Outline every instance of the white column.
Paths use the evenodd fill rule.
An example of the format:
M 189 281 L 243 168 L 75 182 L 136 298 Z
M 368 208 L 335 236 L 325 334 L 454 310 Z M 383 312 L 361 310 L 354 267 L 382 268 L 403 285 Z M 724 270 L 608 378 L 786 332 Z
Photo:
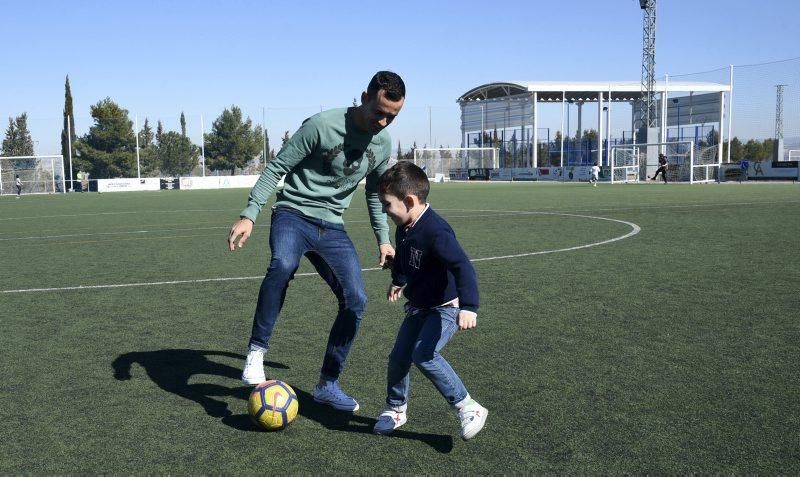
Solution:
M 724 91 L 720 93 L 720 113 L 719 130 L 718 153 L 718 164 L 722 163 L 723 148 L 724 136 L 724 109 L 725 95 Z
M 611 133 L 611 107 L 612 103 L 611 96 L 611 87 L 609 84 L 608 94 L 609 98 L 608 99 L 607 106 L 606 129 L 606 138 L 608 150 L 608 156 L 607 165 L 610 165 L 610 151 L 611 143 L 610 145 Z
M 533 106 L 532 110 L 533 116 L 532 133 L 533 141 L 533 166 L 534 168 L 538 167 L 538 132 L 537 128 L 538 124 L 538 92 L 533 92 Z
M 141 178 L 140 171 L 140 158 L 139 149 L 138 126 L 138 114 L 135 118 L 135 123 L 134 132 L 136 144 L 136 151 L 137 173 L 137 178 Z
M 566 100 L 565 95 L 566 97 L 565 91 L 562 91 L 562 110 L 561 125 L 560 158 L 560 167 L 564 167 L 564 151 L 565 121 L 565 110 Z
M 726 162 L 731 163 L 731 151 L 730 142 L 732 139 L 732 116 L 733 94 L 733 81 L 734 69 L 733 65 L 730 65 L 730 69 L 729 84 L 730 89 L 728 101 L 729 101 L 728 114 L 728 140 L 729 144 L 727 154 Z
M 597 138 L 598 142 L 597 151 L 597 163 L 602 165 L 602 155 L 603 149 L 602 142 L 604 137 L 603 120 L 603 93 L 599 91 L 597 92 L 598 98 L 598 125 Z
M 661 138 L 660 142 L 666 142 L 667 136 L 667 109 L 666 107 L 668 99 L 669 81 L 668 75 L 665 75 L 665 86 L 661 96 L 661 132 L 660 136 Z M 661 154 L 665 152 L 665 147 L 663 144 L 660 149 Z

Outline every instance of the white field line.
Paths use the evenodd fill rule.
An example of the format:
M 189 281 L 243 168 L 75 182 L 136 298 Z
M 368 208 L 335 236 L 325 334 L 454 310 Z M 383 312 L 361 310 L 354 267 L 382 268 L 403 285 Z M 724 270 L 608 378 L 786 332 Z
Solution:
M 506 214 L 535 215 L 552 215 L 583 218 L 615 222 L 627 225 L 632 229 L 624 235 L 601 241 L 567 248 L 524 253 L 519 254 L 471 259 L 472 262 L 507 259 L 571 251 L 608 244 L 634 236 L 640 232 L 641 228 L 634 223 L 621 220 L 595 216 L 546 212 L 505 211 Z M 63 291 L 104 289 L 151 286 L 155 286 L 217 282 L 249 280 L 263 279 L 263 275 L 252 277 L 235 277 L 182 280 L 96 285 L 86 285 L 67 287 L 37 288 L 9 290 L 0 290 L 4 294 Z M 298 273 L 294 277 L 315 276 L 317 272 Z M 381 270 L 381 268 L 364 268 L 362 272 Z

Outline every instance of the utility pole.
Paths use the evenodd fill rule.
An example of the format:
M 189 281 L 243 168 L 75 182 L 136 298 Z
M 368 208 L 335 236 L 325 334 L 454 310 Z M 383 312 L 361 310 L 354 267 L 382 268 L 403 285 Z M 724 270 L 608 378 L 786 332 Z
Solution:
M 655 46 L 656 24 L 656 0 L 639 0 L 640 6 L 643 11 L 643 39 L 642 62 L 641 89 L 641 99 L 639 105 L 640 128 L 651 128 L 656 127 L 655 88 Z
M 783 125 L 783 91 L 786 84 L 779 84 L 775 86 L 777 90 L 776 103 L 775 126 L 775 131 L 773 147 L 773 161 L 782 161 L 783 159 L 784 142 Z

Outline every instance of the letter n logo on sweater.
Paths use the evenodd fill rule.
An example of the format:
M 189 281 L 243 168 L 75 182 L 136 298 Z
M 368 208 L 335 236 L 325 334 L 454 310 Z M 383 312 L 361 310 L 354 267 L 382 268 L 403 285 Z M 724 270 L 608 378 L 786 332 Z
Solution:
M 413 247 L 410 247 L 410 254 L 409 265 L 417 269 L 419 269 L 421 265 L 422 251 L 418 250 Z

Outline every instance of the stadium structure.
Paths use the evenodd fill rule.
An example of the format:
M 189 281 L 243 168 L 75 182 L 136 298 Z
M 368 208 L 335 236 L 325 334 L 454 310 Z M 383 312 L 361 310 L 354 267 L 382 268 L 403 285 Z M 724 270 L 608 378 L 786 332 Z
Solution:
M 640 106 L 643 96 L 640 81 L 503 81 L 484 84 L 470 89 L 456 100 L 460 104 L 462 148 L 493 147 L 499 149 L 501 167 L 523 168 L 581 166 L 598 163 L 602 166 L 611 166 L 609 151 L 616 146 L 628 144 L 651 144 L 689 141 L 706 149 L 705 155 L 720 163 L 723 159 L 722 145 L 726 139 L 726 128 L 730 129 L 730 84 L 705 82 L 671 81 L 667 79 L 655 82 L 656 108 L 655 128 L 645 128 Z M 647 165 L 654 167 L 657 154 L 648 154 Z M 623 125 L 618 123 L 621 114 L 626 118 L 630 115 Z M 590 118 L 584 117 L 584 107 L 588 107 Z M 618 124 L 611 124 L 614 117 Z

